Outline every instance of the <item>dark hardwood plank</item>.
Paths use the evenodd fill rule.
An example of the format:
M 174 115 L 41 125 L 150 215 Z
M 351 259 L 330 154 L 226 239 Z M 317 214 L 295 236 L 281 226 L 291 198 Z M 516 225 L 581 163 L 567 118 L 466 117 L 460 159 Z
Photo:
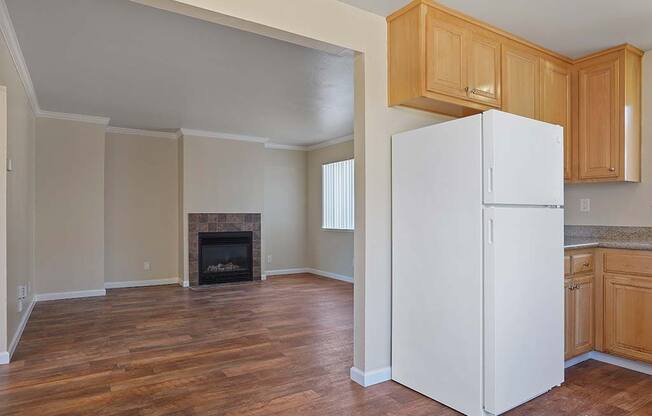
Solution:
M 273 277 L 269 281 L 192 290 L 171 286 L 109 290 L 106 297 L 37 303 L 11 365 L 0 367 L 0 415 L 101 415 L 383 415 L 446 416 L 458 413 L 391 381 L 365 389 L 348 380 L 352 361 L 352 288 L 350 284 L 308 275 Z M 509 415 L 652 415 L 652 377 L 589 360 L 568 370 L 566 384 L 512 411 Z

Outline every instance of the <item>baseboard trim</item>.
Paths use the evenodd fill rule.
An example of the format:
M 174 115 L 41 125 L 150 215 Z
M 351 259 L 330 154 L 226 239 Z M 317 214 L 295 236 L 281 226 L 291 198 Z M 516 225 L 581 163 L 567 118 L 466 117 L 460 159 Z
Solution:
M 188 288 L 190 287 L 189 282 L 190 281 L 184 280 L 180 278 L 177 283 L 182 287 L 184 288 Z
M 35 295 L 35 301 L 45 301 L 58 300 L 80 298 L 91 297 L 106 296 L 106 289 L 101 289 L 99 290 L 92 290 L 80 291 L 66 292 L 44 293 Z
M 565 369 L 585 361 L 591 359 L 624 368 L 649 375 L 652 375 L 652 364 L 650 364 L 615 356 L 596 351 L 592 351 L 573 358 L 565 362 Z
M 0 365 L 9 364 L 10 360 L 10 356 L 9 352 L 1 352 L 0 355 Z
M 23 316 L 9 346 L 8 355 L 9 353 L 9 360 L 12 357 L 17 347 L 24 330 L 30 317 L 34 307 L 37 301 L 34 296 L 28 307 L 26 312 Z
M 355 367 L 351 367 L 350 372 L 350 376 L 351 380 L 364 387 L 368 387 L 377 384 L 387 381 L 391 380 L 391 367 L 387 367 L 371 371 L 365 372 Z
M 319 276 L 333 279 L 346 282 L 348 283 L 352 283 L 354 282 L 353 277 L 324 271 L 316 269 L 309 268 L 305 270 L 307 273 L 311 273 Z
M 288 269 L 282 269 L 265 271 L 263 274 L 264 276 L 269 277 L 279 275 L 284 275 L 295 274 L 308 273 L 309 269 L 303 268 L 292 268 Z
M 105 282 L 104 286 L 105 289 L 126 288 L 140 287 L 155 286 L 166 285 L 179 284 L 179 279 L 175 277 L 176 278 L 156 279 L 146 280 L 132 281 L 110 282 Z
M 273 270 L 265 271 L 263 275 L 266 277 L 269 277 L 279 275 L 286 275 L 295 274 L 308 273 L 323 277 L 329 278 L 346 282 L 353 283 L 353 277 L 330 272 L 320 270 L 312 268 L 292 268 L 290 269 L 285 269 Z

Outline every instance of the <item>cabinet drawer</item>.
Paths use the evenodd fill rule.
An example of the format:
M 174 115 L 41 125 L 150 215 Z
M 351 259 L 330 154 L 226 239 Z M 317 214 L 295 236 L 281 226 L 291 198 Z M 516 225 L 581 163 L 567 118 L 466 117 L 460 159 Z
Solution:
M 575 274 L 589 272 L 593 271 L 593 255 L 589 253 L 584 254 L 576 254 L 572 256 L 572 273 Z
M 604 271 L 610 273 L 632 274 L 648 276 L 652 276 L 652 254 L 644 251 L 636 252 L 616 252 L 606 251 L 604 259 Z

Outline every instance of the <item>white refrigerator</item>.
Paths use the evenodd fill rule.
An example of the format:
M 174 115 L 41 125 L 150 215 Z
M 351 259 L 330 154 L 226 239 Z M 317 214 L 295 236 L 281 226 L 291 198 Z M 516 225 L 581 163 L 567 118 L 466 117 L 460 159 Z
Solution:
M 563 199 L 563 128 L 499 111 L 493 111 L 394 135 L 392 139 L 392 379 L 466 415 L 498 415 L 530 400 L 561 384 L 564 379 Z

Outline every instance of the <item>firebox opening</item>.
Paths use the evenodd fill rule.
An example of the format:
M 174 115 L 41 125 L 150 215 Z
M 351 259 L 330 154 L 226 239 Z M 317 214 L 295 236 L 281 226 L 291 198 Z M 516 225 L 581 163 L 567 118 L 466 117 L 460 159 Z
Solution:
M 253 234 L 250 230 L 245 232 L 200 232 L 198 236 L 199 244 L 198 272 L 200 285 L 232 282 L 253 281 L 253 266 L 252 243 Z

